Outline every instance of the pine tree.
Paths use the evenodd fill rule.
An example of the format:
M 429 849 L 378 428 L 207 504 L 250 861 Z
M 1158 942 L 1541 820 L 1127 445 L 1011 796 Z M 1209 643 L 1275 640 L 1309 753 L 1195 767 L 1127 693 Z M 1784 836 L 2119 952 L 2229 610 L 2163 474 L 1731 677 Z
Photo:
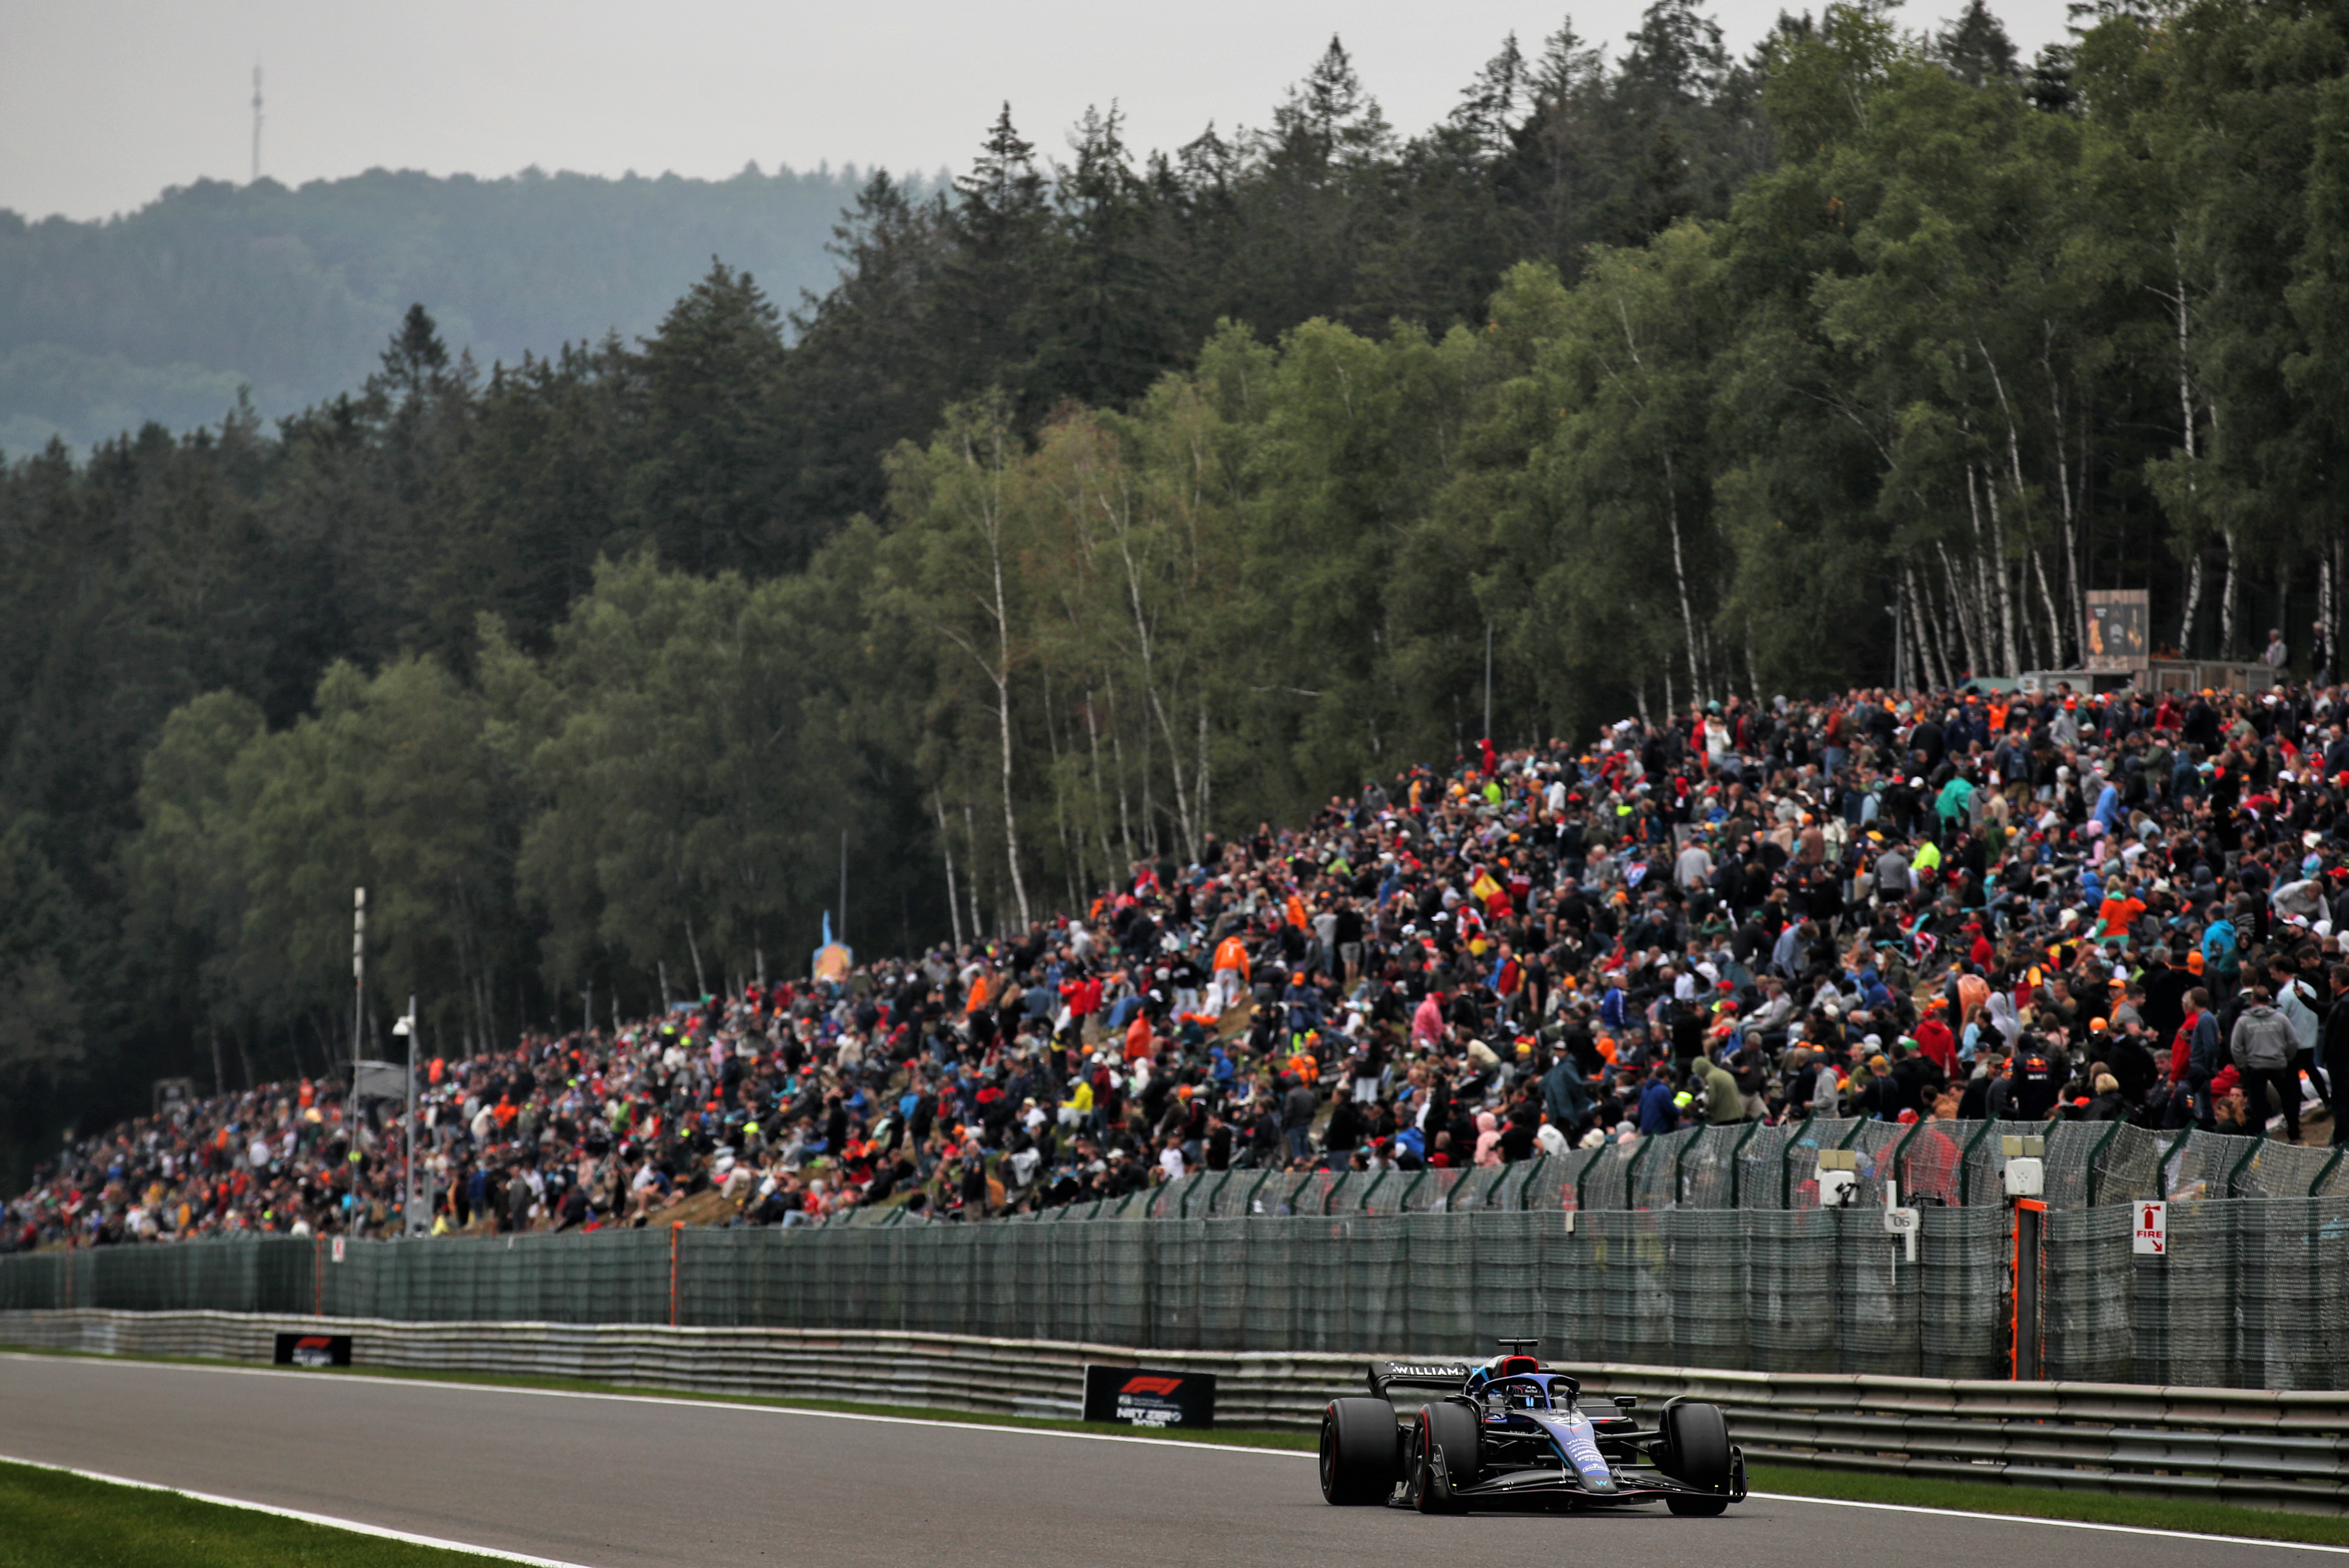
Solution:
M 1026 407 L 1026 389 L 1039 333 L 1039 277 L 1051 222 L 1047 182 L 1034 162 L 1034 146 L 1019 136 L 1006 101 L 969 172 L 956 179 L 957 196 L 947 215 L 948 248 L 939 280 L 935 327 L 951 363 L 949 398 L 966 397 L 993 384 L 1015 390 Z
M 1651 0 L 1638 30 L 1626 36 L 1631 47 L 1622 59 L 1619 76 L 1622 91 L 1635 99 L 1648 99 L 1651 107 L 1661 103 L 1685 104 L 1707 102 L 1719 92 L 1728 74 L 1729 61 L 1719 26 L 1692 0 Z
M 881 457 L 896 441 L 922 435 L 948 400 L 957 355 L 936 329 L 937 290 L 949 242 L 943 194 L 917 202 L 885 172 L 878 172 L 861 190 L 855 207 L 843 213 L 827 249 L 840 261 L 840 279 L 826 295 L 807 296 L 791 319 L 798 339 L 783 369 L 796 456 L 791 504 L 793 516 L 837 524 L 859 513 L 876 513 L 885 498 Z
M 1075 132 L 1077 161 L 1061 178 L 1059 235 L 1047 270 L 1050 296 L 1046 336 L 1039 349 L 1037 386 L 1050 399 L 1075 398 L 1089 404 L 1116 406 L 1140 394 L 1157 375 L 1175 364 L 1180 348 L 1174 338 L 1164 270 L 1151 246 L 1151 191 L 1135 174 L 1121 132 L 1122 116 L 1113 103 L 1106 115 L 1089 106 Z
M 1466 88 L 1447 121 L 1405 145 L 1388 179 L 1388 217 L 1368 239 L 1352 300 L 1357 319 L 1437 323 L 1475 318 L 1497 282 L 1501 268 L 1523 254 L 1523 220 L 1502 201 L 1500 173 L 1514 147 L 1528 77 L 1523 54 L 1513 33 Z
M 1692 0 L 1651 0 L 1630 42 L 1612 85 L 1607 127 L 1608 161 L 1614 186 L 1596 230 L 1597 237 L 1616 244 L 1643 244 L 1679 217 L 1723 211 L 1742 172 L 1730 154 L 1732 140 L 1719 108 L 1733 76 L 1719 26 Z
M 1450 126 L 1465 135 L 1479 153 L 1495 158 L 1509 151 L 1518 106 L 1526 95 L 1530 85 L 1528 69 L 1514 31 L 1506 36 L 1502 50 L 1480 70 L 1475 79 L 1462 92 L 1462 99 L 1450 117 Z
M 646 454 L 631 475 L 629 488 L 635 521 L 670 565 L 705 575 L 730 569 L 758 576 L 802 565 L 812 543 L 788 544 L 780 529 L 786 442 L 779 393 L 783 354 L 780 315 L 750 275 L 713 258 L 710 271 L 677 304 L 638 358 Z
M 1609 85 L 1601 51 L 1578 36 L 1569 19 L 1547 39 L 1526 81 L 1527 112 L 1514 136 L 1512 151 L 1495 172 L 1495 187 L 1504 203 L 1521 215 L 1525 242 L 1523 256 L 1549 259 L 1570 277 L 1583 246 L 1597 235 L 1591 225 L 1605 151 L 1599 144 Z
M 957 218 L 965 234 L 985 238 L 1010 238 L 1029 218 L 1044 208 L 1045 181 L 1033 163 L 1034 146 L 1020 137 L 1012 119 L 1009 103 L 1005 101 L 970 171 L 954 182 L 962 199 Z
M 1575 30 L 1569 17 L 1545 40 L 1541 58 L 1530 72 L 1526 88 L 1538 113 L 1557 106 L 1587 101 L 1603 88 L 1605 73 L 1601 50 L 1586 43 Z
M 2076 50 L 2067 43 L 2052 43 L 2043 47 L 2034 57 L 2023 84 L 2026 99 L 2034 109 L 2052 113 L 2075 113 L 2080 107 L 2082 98 L 2073 80 L 2077 67 Z
M 1150 182 L 1154 189 L 1152 248 L 1163 259 L 1180 326 L 1174 329 L 1188 345 L 1204 341 L 1219 318 L 1243 313 L 1246 296 L 1243 277 L 1247 254 L 1240 192 L 1247 172 L 1246 147 L 1218 133 L 1212 122 L 1199 136 L 1177 149 L 1173 156 L 1152 154 Z
M 1299 168 L 1325 175 L 1341 167 L 1358 166 L 1385 154 L 1392 148 L 1392 133 L 1378 104 L 1364 89 L 1340 37 L 1335 36 L 1303 81 L 1292 88 L 1288 99 L 1274 111 L 1272 140 L 1277 152 Z
M 380 357 L 382 381 L 396 401 L 403 402 L 440 389 L 450 363 L 449 352 L 434 320 L 421 303 L 411 304 L 398 331 Z
M 1983 0 L 1969 0 L 1965 11 L 1933 37 L 1932 57 L 1958 78 L 1977 88 L 1994 82 L 2014 82 L 2023 75 L 2019 55 L 2010 36 Z

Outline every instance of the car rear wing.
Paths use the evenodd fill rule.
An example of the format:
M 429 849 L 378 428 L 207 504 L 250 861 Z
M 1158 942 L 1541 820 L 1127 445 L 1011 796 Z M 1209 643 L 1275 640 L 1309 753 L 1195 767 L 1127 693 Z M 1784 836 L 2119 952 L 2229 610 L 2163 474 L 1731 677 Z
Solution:
M 1387 1398 L 1391 1388 L 1401 1386 L 1457 1392 L 1464 1388 L 1474 1368 L 1466 1362 L 1381 1362 L 1369 1364 L 1368 1383 L 1372 1398 Z

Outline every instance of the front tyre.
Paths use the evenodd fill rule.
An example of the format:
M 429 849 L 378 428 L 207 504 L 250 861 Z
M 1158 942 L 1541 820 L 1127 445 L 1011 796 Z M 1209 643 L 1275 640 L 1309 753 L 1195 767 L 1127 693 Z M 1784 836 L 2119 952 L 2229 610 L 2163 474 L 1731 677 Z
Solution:
M 1726 1510 L 1733 1481 L 1733 1459 L 1726 1421 L 1719 1407 L 1708 1403 L 1678 1402 L 1665 1407 L 1662 1419 L 1663 1450 L 1658 1457 L 1661 1469 L 1677 1480 L 1723 1494 L 1717 1497 L 1671 1496 L 1667 1501 L 1671 1514 L 1687 1517 L 1716 1517 Z
M 1445 1402 L 1427 1405 L 1420 1413 L 1416 1436 L 1417 1482 L 1414 1491 L 1417 1508 L 1424 1513 L 1447 1513 L 1465 1511 L 1458 1493 L 1475 1480 L 1481 1463 L 1481 1428 L 1474 1413 L 1462 1406 Z
M 1383 1503 L 1396 1481 L 1397 1426 L 1392 1406 L 1387 1400 L 1355 1397 L 1334 1400 L 1325 1409 L 1319 1440 L 1319 1480 L 1324 1500 L 1334 1506 L 1353 1506 Z

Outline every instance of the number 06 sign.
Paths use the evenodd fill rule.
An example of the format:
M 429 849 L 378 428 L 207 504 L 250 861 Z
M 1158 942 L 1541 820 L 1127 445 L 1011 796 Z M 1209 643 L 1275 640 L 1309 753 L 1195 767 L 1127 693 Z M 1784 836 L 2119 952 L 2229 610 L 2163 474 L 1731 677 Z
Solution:
M 2167 1228 L 2166 1203 L 2161 1201 L 2139 1201 L 2134 1205 L 2135 1218 L 2133 1235 L 2133 1251 L 2137 1254 L 2167 1255 Z

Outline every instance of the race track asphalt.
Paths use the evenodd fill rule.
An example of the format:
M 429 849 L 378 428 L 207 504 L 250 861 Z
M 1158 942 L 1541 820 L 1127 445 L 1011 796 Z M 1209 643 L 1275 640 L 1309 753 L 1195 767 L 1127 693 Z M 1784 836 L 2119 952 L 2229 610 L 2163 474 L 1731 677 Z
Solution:
M 2175 1568 L 2318 1563 L 2332 1556 L 2302 1549 L 1756 1499 L 1715 1520 L 1674 1519 L 1659 1508 L 1582 1517 L 1425 1519 L 1401 1510 L 1330 1508 L 1319 1501 L 1309 1455 L 1204 1446 L 1129 1442 L 624 1397 L 572 1397 L 335 1376 L 0 1355 L 0 1456 L 69 1467 L 602 1568 L 733 1568 L 761 1563 L 827 1568 L 1298 1568 L 1336 1563 L 1601 1561 L 1612 1568 L 1812 1568 L 1860 1563 L 1915 1568 L 2039 1565 Z

